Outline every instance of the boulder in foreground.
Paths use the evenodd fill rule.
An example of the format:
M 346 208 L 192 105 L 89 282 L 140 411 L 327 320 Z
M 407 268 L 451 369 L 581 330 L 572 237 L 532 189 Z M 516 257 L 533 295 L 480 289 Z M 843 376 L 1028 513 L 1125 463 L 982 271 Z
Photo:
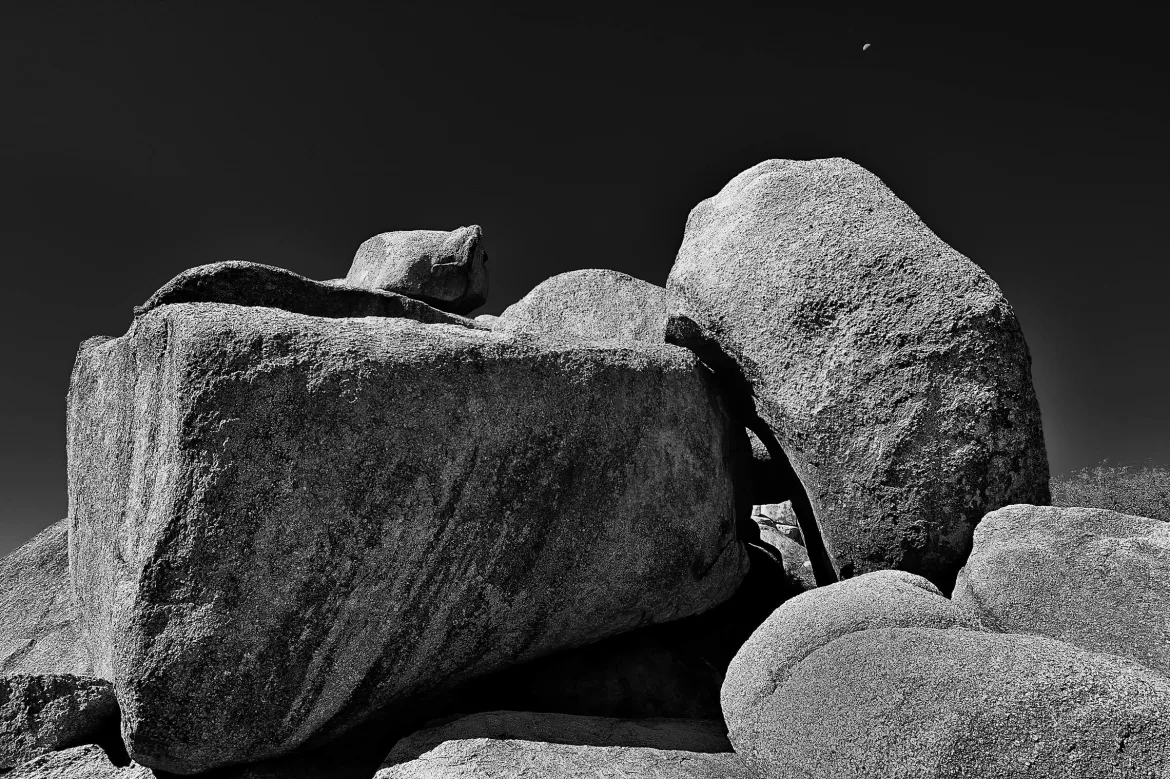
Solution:
M 624 350 L 516 339 L 504 334 L 390 318 L 328 319 L 211 303 L 162 306 L 138 318 L 124 337 L 82 345 L 69 392 L 68 439 L 72 566 L 98 671 L 116 682 L 127 746 L 136 762 L 181 774 L 273 757 L 332 738 L 384 708 L 488 672 L 646 625 L 700 613 L 730 597 L 745 574 L 746 558 L 735 534 L 729 419 L 708 374 L 689 353 L 666 345 Z
M 348 285 L 402 294 L 424 301 L 437 308 L 457 314 L 467 314 L 486 302 L 488 290 L 487 256 L 483 243 L 482 230 L 477 224 L 448 232 L 424 230 L 386 232 L 370 238 L 359 247 L 344 283 Z
M 1013 505 L 988 514 L 976 529 L 972 554 L 959 575 L 953 599 L 974 612 L 987 630 L 1048 636 L 1089 650 L 1126 657 L 1170 677 L 1170 523 L 1100 509 Z
M 693 209 L 666 288 L 680 298 L 680 312 L 668 326 L 668 339 L 714 345 L 729 358 L 754 393 L 759 414 L 773 432 L 803 484 L 839 578 L 893 567 L 923 575 L 948 591 L 970 548 L 972 530 L 985 513 L 1009 504 L 1049 502 L 1048 467 L 1027 347 L 1015 314 L 997 285 L 976 265 L 942 241 L 872 173 L 843 158 L 806 161 L 769 160 L 742 173 Z
M 75 601 L 69 579 L 68 558 L 68 520 L 60 520 L 0 560 L 0 674 L 63 674 L 88 675 L 91 671 L 90 659 L 82 641 Z
M 728 670 L 720 696 L 731 742 L 741 754 L 761 747 L 780 749 L 787 737 L 785 724 L 792 714 L 777 696 L 788 678 L 804 659 L 826 645 L 850 633 L 882 627 L 918 627 L 945 628 L 976 625 L 972 617 L 943 596 L 927 579 L 901 571 L 880 571 L 802 593 L 778 607 L 739 649 Z
M 1014 634 L 996 634 L 960 629 L 901 628 L 865 630 L 842 637 L 806 657 L 775 693 L 775 703 L 784 720 L 773 720 L 771 733 L 746 745 L 736 742 L 738 752 L 760 777 L 935 779 L 965 777 L 984 779 L 1065 779 L 1071 777 L 1162 777 L 1170 775 L 1170 680 L 1128 660 L 1084 651 L 1052 639 Z

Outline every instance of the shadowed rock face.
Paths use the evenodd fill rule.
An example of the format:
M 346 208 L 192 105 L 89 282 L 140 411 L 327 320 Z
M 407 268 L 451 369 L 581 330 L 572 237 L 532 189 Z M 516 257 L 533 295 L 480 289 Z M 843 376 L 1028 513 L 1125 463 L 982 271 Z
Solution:
M 468 319 L 456 316 L 395 292 L 350 287 L 343 283 L 315 281 L 281 268 L 243 261 L 230 261 L 199 266 L 181 273 L 161 288 L 143 305 L 134 308 L 135 315 L 140 316 L 161 306 L 182 303 L 220 303 L 242 306 L 275 308 L 294 313 L 320 317 L 341 318 L 374 316 L 407 318 L 427 324 L 441 323 L 488 329 Z
M 488 291 L 487 257 L 480 226 L 475 225 L 448 232 L 423 230 L 387 232 L 370 238 L 359 247 L 345 281 L 349 285 L 398 293 L 422 300 L 437 308 L 459 314 L 467 314 L 486 303 Z
M 874 175 L 845 159 L 806 161 L 770 160 L 744 172 L 693 210 L 666 287 L 683 301 L 667 332 L 699 330 L 690 340 L 716 342 L 755 393 L 756 409 L 776 437 L 805 488 L 834 568 L 841 578 L 884 568 L 899 568 L 924 575 L 948 591 L 970 548 L 972 529 L 986 512 L 1011 503 L 1048 503 L 1048 468 L 1027 348 L 1015 315 L 995 283 L 973 263 L 940 240 Z
M 543 282 L 501 314 L 494 329 L 509 332 L 525 332 L 584 341 L 664 343 L 666 323 L 670 306 L 668 293 L 665 289 L 617 271 L 594 269 L 587 269 L 560 274 Z
M 97 678 L 68 675 L 50 676 L 17 675 L 0 677 L 0 772 L 47 753 L 84 744 L 116 741 L 119 712 L 113 689 L 109 682 Z
M 68 560 L 68 520 L 61 520 L 0 560 L 0 674 L 90 674 L 91 666 L 88 654 L 82 642 L 75 602 L 69 579 Z
M 1089 650 L 1123 656 L 1170 677 L 1170 523 L 1099 509 L 1017 505 L 1005 507 L 986 516 L 975 531 L 973 552 L 958 577 L 953 599 L 976 613 L 985 628 L 1003 632 L 1048 636 Z
M 1047 638 L 956 629 L 904 628 L 866 630 L 846 635 L 804 658 L 775 693 L 776 709 L 784 714 L 767 734 L 747 745 L 734 740 L 738 753 L 760 776 L 823 779 L 849 777 L 939 779 L 943 777 L 1061 779 L 1068 777 L 1163 777 L 1170 771 L 1170 680 L 1128 660 L 1089 652 Z
M 137 763 L 185 773 L 281 755 L 302 744 L 324 742 L 386 707 L 484 673 L 646 625 L 700 613 L 731 597 L 747 569 L 735 532 L 730 420 L 706 372 L 688 352 L 667 346 L 621 349 L 543 342 L 473 329 L 390 318 L 322 319 L 267 309 L 200 303 L 162 306 L 139 317 L 121 339 L 88 341 L 79 352 L 68 399 L 71 565 L 98 671 L 117 684 L 124 736 Z

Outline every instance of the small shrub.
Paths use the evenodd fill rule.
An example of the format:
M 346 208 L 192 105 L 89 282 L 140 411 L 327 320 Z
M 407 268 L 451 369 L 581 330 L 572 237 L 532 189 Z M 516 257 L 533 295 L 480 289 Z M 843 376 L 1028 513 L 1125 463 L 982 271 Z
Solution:
M 1111 465 L 1107 459 L 1098 465 L 1053 478 L 1051 482 L 1052 506 L 1101 508 L 1170 522 L 1170 469 L 1156 466 L 1149 462 L 1141 468 L 1128 465 Z

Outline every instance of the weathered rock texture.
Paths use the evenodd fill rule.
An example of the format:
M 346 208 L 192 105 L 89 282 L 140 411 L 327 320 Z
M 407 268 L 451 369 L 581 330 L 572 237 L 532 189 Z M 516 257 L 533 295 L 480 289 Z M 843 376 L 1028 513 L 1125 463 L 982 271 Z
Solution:
M 386 768 L 415 759 L 446 741 L 474 739 L 512 740 L 584 746 L 637 747 L 707 753 L 725 753 L 733 751 L 722 722 L 715 720 L 674 719 L 668 718 L 624 719 L 515 711 L 493 711 L 464 717 L 420 731 L 399 741 L 390 752 L 382 766 Z
M 1170 523 L 1099 509 L 1014 505 L 989 514 L 975 531 L 973 552 L 958 578 L 953 599 L 973 611 L 986 629 L 1051 637 L 1089 650 L 1125 656 L 1170 677 Z
M 447 741 L 413 760 L 381 770 L 375 775 L 375 779 L 512 779 L 519 777 L 558 779 L 757 779 L 734 753 L 703 753 L 647 748 L 582 746 L 529 741 L 478 738 Z
M 1052 779 L 1074 777 L 1162 777 L 1170 775 L 1170 680 L 1127 660 L 1086 651 L 1047 638 L 956 629 L 903 628 L 867 630 L 846 635 L 807 656 L 775 692 L 776 711 L 784 714 L 746 743 L 735 741 L 737 752 L 762 777 L 931 779 L 945 777 Z
M 118 722 L 118 706 L 111 684 L 100 679 L 68 675 L 54 676 L 17 675 L 0 677 L 0 772 L 49 752 L 106 739 L 111 732 L 116 733 Z
M 925 575 L 947 590 L 969 551 L 972 530 L 984 513 L 1010 503 L 1048 503 L 1048 470 L 1028 350 L 1015 315 L 996 284 L 982 270 L 937 237 L 877 177 L 846 159 L 807 161 L 770 160 L 745 171 L 693 210 L 666 288 L 681 297 L 681 312 L 667 327 L 672 343 L 703 338 L 726 354 L 755 393 L 758 412 L 774 432 L 806 490 L 837 573 L 843 576 L 894 567 Z
M 787 723 L 793 714 L 785 708 L 787 704 L 777 697 L 786 681 L 803 660 L 822 647 L 852 632 L 889 627 L 927 627 L 944 629 L 959 626 L 976 626 L 973 617 L 944 597 L 927 579 L 903 571 L 879 571 L 800 594 L 777 608 L 741 647 L 729 666 L 721 693 L 722 708 L 732 743 L 739 752 L 751 751 L 762 743 L 779 743 L 785 738 Z
M 318 317 L 341 318 L 374 316 L 407 318 L 424 323 L 452 324 L 481 329 L 491 329 L 470 319 L 445 312 L 418 300 L 393 292 L 349 286 L 332 282 L 315 281 L 281 268 L 244 261 L 228 261 L 199 266 L 181 273 L 161 288 L 143 305 L 134 308 L 135 315 L 140 316 L 160 306 L 182 303 L 222 303 L 242 306 L 275 308 L 295 313 Z
M 586 269 L 559 274 L 543 282 L 501 314 L 495 329 L 511 332 L 526 332 L 587 341 L 664 343 L 666 323 L 670 307 L 668 292 L 663 288 L 617 271 L 596 269 Z
M 0 560 L 0 674 L 87 674 L 92 670 L 88 655 L 81 641 L 76 606 L 69 580 L 68 559 L 68 521 L 61 520 Z
M 488 292 L 487 254 L 484 249 L 481 227 L 474 225 L 448 232 L 423 230 L 387 232 L 370 238 L 359 247 L 345 280 L 346 284 L 398 293 L 417 298 L 443 310 L 459 314 L 467 314 L 485 303 Z
M 154 779 L 154 773 L 142 766 L 132 764 L 123 768 L 114 764 L 100 746 L 86 745 L 47 754 L 22 764 L 5 775 L 5 779 Z
M 746 557 L 736 539 L 729 472 L 731 425 L 706 372 L 687 352 L 665 345 L 634 350 L 551 344 L 471 329 L 386 318 L 322 319 L 272 310 L 210 304 L 165 305 L 137 319 L 125 337 L 83 343 L 72 375 L 68 417 L 71 564 L 97 669 L 117 684 L 125 740 L 136 762 L 183 773 L 281 755 L 312 738 L 316 744 L 365 719 L 371 711 L 440 686 L 644 625 L 694 615 L 730 597 L 745 573 Z

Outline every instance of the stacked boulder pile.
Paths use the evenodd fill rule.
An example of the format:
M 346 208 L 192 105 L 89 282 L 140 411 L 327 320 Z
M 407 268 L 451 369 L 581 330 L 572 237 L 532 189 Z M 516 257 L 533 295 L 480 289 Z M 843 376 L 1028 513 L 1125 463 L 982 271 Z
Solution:
M 487 256 L 480 228 L 386 233 L 363 243 L 346 278 L 318 281 L 254 262 L 215 263 L 182 273 L 136 309 L 126 334 L 82 343 L 70 382 L 67 423 L 69 516 L 0 562 L 0 771 L 15 777 L 320 777 L 397 779 L 539 777 L 1170 777 L 1170 525 L 1114 512 L 1049 507 L 1048 467 L 1024 334 L 1002 292 L 982 270 L 939 239 L 871 173 L 844 159 L 762 162 L 694 208 L 665 288 L 610 270 L 581 270 L 551 278 L 498 316 L 468 317 L 487 300 Z

